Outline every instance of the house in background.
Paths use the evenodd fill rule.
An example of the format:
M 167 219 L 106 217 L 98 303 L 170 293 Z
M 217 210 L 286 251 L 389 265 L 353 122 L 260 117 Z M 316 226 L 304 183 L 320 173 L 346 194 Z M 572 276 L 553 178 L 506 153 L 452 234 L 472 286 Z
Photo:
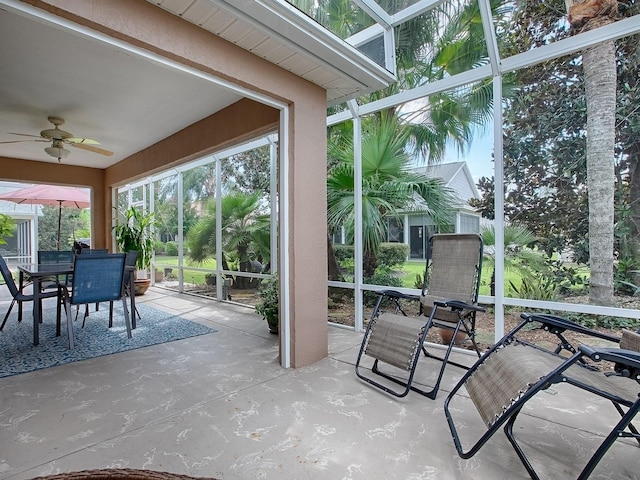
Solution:
M 416 201 L 414 207 L 400 213 L 400 217 L 388 218 L 387 242 L 407 243 L 410 247 L 409 259 L 426 259 L 426 246 L 429 236 L 435 233 L 479 233 L 481 225 L 481 215 L 474 210 L 469 204 L 469 199 L 479 199 L 480 195 L 476 187 L 467 163 L 463 161 L 415 168 L 415 172 L 425 173 L 431 178 L 439 178 L 443 180 L 445 186 L 450 188 L 454 191 L 457 201 L 452 207 L 454 211 L 448 228 L 441 228 L 437 230 L 431 217 L 421 212 L 420 202 Z M 344 229 L 332 236 L 333 244 L 352 244 Z
M 386 241 L 408 243 L 410 247 L 409 259 L 425 259 L 427 239 L 434 233 L 480 233 L 481 216 L 469 204 L 469 199 L 479 199 L 480 195 L 474 183 L 473 178 L 466 162 L 453 162 L 416 168 L 415 172 L 425 172 L 428 177 L 442 179 L 445 185 L 454 191 L 457 201 L 453 206 L 454 214 L 450 221 L 449 228 L 437 230 L 431 217 L 420 212 L 412 211 L 403 212 L 400 218 L 389 219 L 388 240 Z
M 0 213 L 8 216 L 14 219 L 16 227 L 14 235 L 5 238 L 6 244 L 0 245 L 0 253 L 10 266 L 20 263 L 27 263 L 33 261 L 33 255 L 36 249 L 35 242 L 37 238 L 38 216 L 41 215 L 41 207 L 37 205 L 19 204 L 6 201 L 0 201 Z M 10 192 L 17 189 L 25 187 L 27 185 L 11 182 L 0 182 L 0 194 Z

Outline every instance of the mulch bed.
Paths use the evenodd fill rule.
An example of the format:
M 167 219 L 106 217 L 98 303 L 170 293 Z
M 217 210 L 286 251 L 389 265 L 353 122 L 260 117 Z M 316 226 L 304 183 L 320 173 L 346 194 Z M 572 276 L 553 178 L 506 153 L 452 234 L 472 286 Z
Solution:
M 494 342 L 495 316 L 492 310 L 488 308 L 487 312 L 477 314 L 476 325 L 476 340 L 482 351 L 490 348 Z M 348 299 L 343 302 L 337 303 L 330 303 L 329 312 L 329 322 L 349 326 L 354 326 L 355 310 L 353 302 Z M 259 299 L 257 292 L 253 289 L 241 290 L 231 289 L 232 300 L 246 305 L 255 305 Z M 521 322 L 520 310 L 508 310 L 504 316 L 504 331 L 507 332 L 511 330 Z M 535 343 L 543 342 L 550 337 L 546 332 L 534 329 L 521 332 L 520 337 Z M 626 297 L 616 297 L 616 305 L 623 308 L 640 309 L 640 297 Z M 185 286 L 189 292 L 207 296 L 215 296 L 215 288 L 204 285 L 194 285 L 189 287 Z M 584 335 L 568 331 L 565 336 L 574 346 L 586 340 Z M 570 297 L 563 300 L 566 302 L 582 304 L 588 304 L 588 297 Z M 438 332 L 434 330 L 427 335 L 427 341 L 435 343 L 442 343 Z M 595 326 L 595 330 L 613 335 L 620 335 L 620 330 Z M 372 308 L 367 306 L 364 313 L 365 325 L 371 313 Z M 460 345 L 461 348 L 472 348 L 469 341 Z M 417 311 L 406 313 L 417 314 Z
M 478 312 L 476 319 L 476 340 L 482 351 L 491 347 L 495 340 L 495 315 L 491 308 L 486 312 Z M 329 318 L 331 322 L 350 326 L 354 326 L 355 309 L 351 303 L 332 305 L 329 311 Z M 519 337 L 534 343 L 545 343 L 549 338 L 549 334 L 538 329 L 528 329 L 521 331 Z M 519 324 L 522 320 L 520 316 L 523 310 L 508 310 L 504 316 L 504 333 L 509 332 Z M 570 343 L 574 345 L 592 342 L 592 338 L 575 332 L 567 331 L 565 336 Z M 634 297 L 622 297 L 617 299 L 617 305 L 626 308 L 640 308 L 640 298 Z M 427 334 L 427 341 L 434 343 L 442 343 L 438 332 L 434 329 Z M 619 336 L 621 330 L 601 327 L 595 327 L 592 329 L 612 335 Z M 564 301 L 575 303 L 588 304 L 588 297 L 573 297 Z M 373 308 L 365 308 L 365 326 Z M 473 348 L 468 341 L 460 345 L 461 348 Z M 418 312 L 406 312 L 410 314 L 415 314 Z

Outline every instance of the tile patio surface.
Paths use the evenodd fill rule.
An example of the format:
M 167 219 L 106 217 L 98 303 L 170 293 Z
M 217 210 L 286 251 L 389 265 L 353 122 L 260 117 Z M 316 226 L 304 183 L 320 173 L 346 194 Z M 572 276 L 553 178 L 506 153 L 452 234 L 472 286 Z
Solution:
M 335 327 L 329 327 L 329 358 L 300 369 L 282 369 L 278 363 L 277 337 L 268 333 L 266 324 L 250 309 L 154 288 L 138 300 L 215 328 L 215 333 L 0 379 L 0 479 L 24 479 L 66 471 L 113 467 L 141 468 L 223 479 L 518 479 L 529 478 L 501 431 L 472 460 L 458 458 L 444 416 L 443 401 L 462 371 L 449 366 L 440 395 L 434 402 L 414 393 L 402 399 L 392 398 L 356 379 L 354 365 L 362 335 Z M 539 396 L 516 425 L 517 434 L 542 478 L 556 479 L 575 478 L 601 438 L 619 418 L 612 406 L 598 399 L 576 395 L 560 386 Z M 640 479 L 639 445 L 627 440 L 619 441 L 600 464 L 592 478 L 613 479 Z M 462 426 L 462 434 L 468 439 L 484 430 L 472 406 L 462 401 L 454 417 Z M 433 372 L 428 360 L 419 364 L 417 381 L 428 385 Z M 2 297 L 0 313 L 9 305 Z

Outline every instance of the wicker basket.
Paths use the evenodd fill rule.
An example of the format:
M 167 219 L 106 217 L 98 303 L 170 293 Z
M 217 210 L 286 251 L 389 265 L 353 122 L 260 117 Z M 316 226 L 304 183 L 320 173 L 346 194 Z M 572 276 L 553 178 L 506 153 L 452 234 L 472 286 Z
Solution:
M 196 477 L 180 474 L 150 470 L 136 469 L 96 469 L 94 470 L 87 470 L 72 472 L 60 473 L 38 477 L 32 480 L 197 480 L 216 480 L 210 477 Z

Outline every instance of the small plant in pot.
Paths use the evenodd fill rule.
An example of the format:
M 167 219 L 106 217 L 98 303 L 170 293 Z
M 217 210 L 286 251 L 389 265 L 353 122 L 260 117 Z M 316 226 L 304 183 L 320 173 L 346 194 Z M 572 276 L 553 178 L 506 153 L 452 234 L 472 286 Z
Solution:
M 262 316 L 267 321 L 270 333 L 277 334 L 278 332 L 279 312 L 278 308 L 279 294 L 278 280 L 274 279 L 263 282 L 258 292 L 260 298 L 260 302 L 255 307 L 256 312 Z
M 114 227 L 116 240 L 119 251 L 126 253 L 133 250 L 138 251 L 138 255 L 136 265 L 138 269 L 135 282 L 136 296 L 145 292 L 150 283 L 150 278 L 139 278 L 138 272 L 143 271 L 148 274 L 154 250 L 154 243 L 151 231 L 155 221 L 153 212 L 145 214 L 131 205 L 124 213 L 124 222 Z M 146 289 L 140 284 L 146 284 Z

